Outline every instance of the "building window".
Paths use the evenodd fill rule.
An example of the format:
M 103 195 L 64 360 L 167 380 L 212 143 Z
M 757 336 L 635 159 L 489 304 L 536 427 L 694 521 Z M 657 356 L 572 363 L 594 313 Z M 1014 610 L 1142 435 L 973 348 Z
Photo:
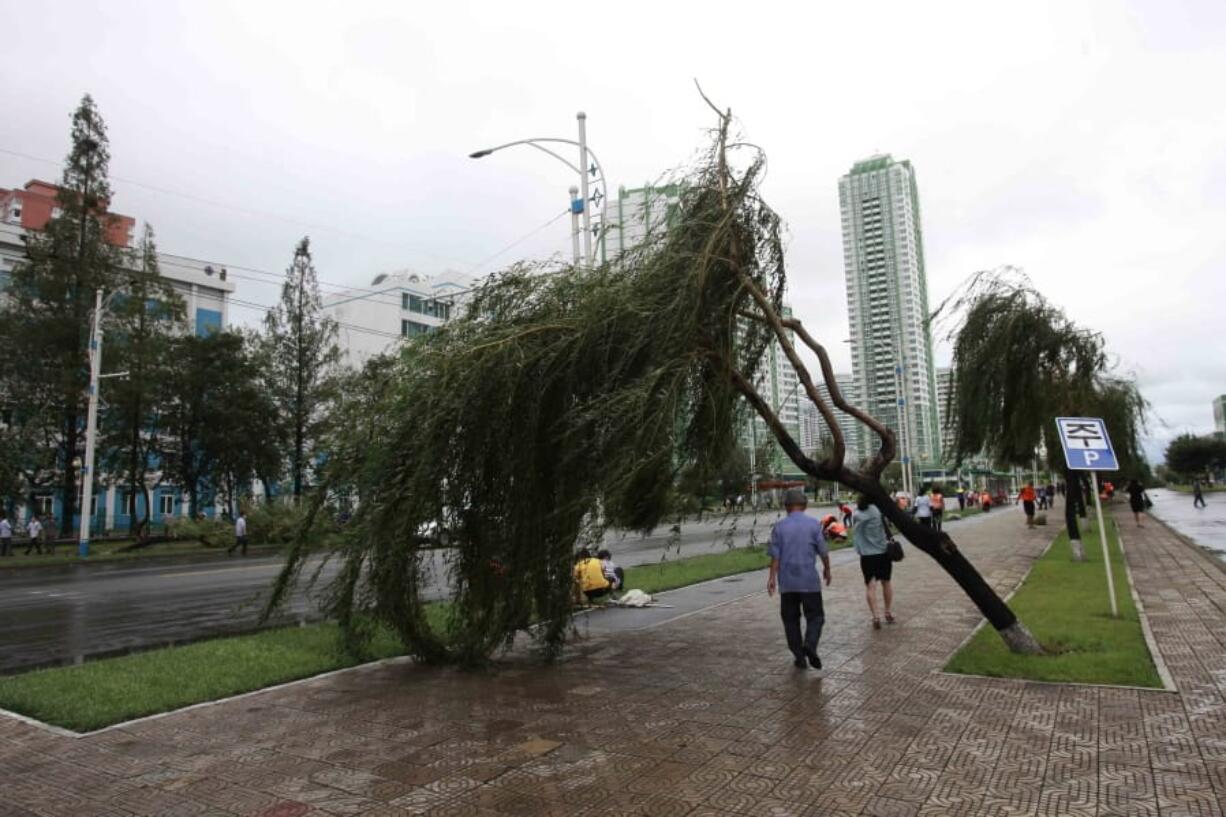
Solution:
M 50 495 L 41 495 L 34 497 L 34 512 L 41 516 L 50 516 L 53 512 L 53 497 Z
M 403 301 L 407 310 L 415 313 L 424 314 L 426 300 L 419 296 L 405 293 Z
M 161 516 L 172 516 L 174 513 L 175 497 L 173 494 L 165 493 L 159 497 L 159 512 Z
M 433 331 L 434 327 L 413 321 L 407 320 L 402 320 L 402 336 L 407 337 L 415 337 L 427 334 Z
M 198 308 L 196 312 L 196 337 L 205 337 L 221 330 L 222 326 L 222 312 L 215 310 L 211 310 L 203 308 Z

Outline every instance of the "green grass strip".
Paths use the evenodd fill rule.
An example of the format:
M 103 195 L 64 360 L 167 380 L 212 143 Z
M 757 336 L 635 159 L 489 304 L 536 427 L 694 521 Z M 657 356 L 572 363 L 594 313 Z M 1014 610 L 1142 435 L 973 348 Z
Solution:
M 0 679 L 0 707 L 46 722 L 82 732 L 127 720 L 239 694 L 357 664 L 340 653 L 337 625 L 329 623 L 302 627 L 280 628 L 243 636 L 222 638 L 90 662 L 77 666 L 48 669 Z M 371 655 L 377 659 L 401 654 L 403 648 L 387 633 L 372 640 Z
M 1045 555 L 1034 563 L 1032 571 L 1009 603 L 1015 613 L 1049 651 L 1048 655 L 1035 656 L 1011 654 L 991 626 L 985 626 L 947 663 L 946 670 L 959 673 L 1044 681 L 1121 685 L 1162 688 L 1162 684 L 1146 644 L 1140 622 L 1131 594 L 1114 524 L 1109 518 L 1107 524 L 1114 582 L 1120 617 L 1114 620 L 1111 616 L 1100 538 L 1095 524 L 1082 525 L 1082 540 L 1086 553 L 1085 562 L 1072 562 L 1067 532 L 1062 532 Z
M 356 665 L 358 661 L 341 653 L 337 625 L 328 623 L 300 627 L 280 628 L 249 635 L 217 639 L 0 678 L 0 708 L 77 731 L 89 731 L 120 722 L 214 700 Z M 764 547 L 748 547 L 664 561 L 653 565 L 627 568 L 627 586 L 652 593 L 766 567 L 769 561 Z M 369 646 L 372 660 L 403 654 L 403 648 L 390 632 L 378 634 Z M 432 625 L 444 627 L 447 606 L 442 603 L 431 608 Z

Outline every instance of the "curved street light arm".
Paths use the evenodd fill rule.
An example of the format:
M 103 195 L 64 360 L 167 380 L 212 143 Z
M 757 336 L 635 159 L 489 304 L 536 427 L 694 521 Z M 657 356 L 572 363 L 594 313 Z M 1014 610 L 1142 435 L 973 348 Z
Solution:
M 543 142 L 567 144 L 578 147 L 580 142 L 571 139 L 551 137 L 540 137 L 513 141 L 493 147 L 479 150 L 469 154 L 470 158 L 482 158 L 502 149 L 520 145 L 529 145 L 552 156 L 566 165 L 572 170 L 583 175 L 588 169 L 580 170 L 571 162 L 558 154 L 538 144 Z M 606 189 L 602 200 L 601 209 L 602 233 L 607 227 L 607 203 L 609 198 L 608 183 L 603 167 L 593 150 L 588 145 L 587 152 L 595 165 L 601 182 Z

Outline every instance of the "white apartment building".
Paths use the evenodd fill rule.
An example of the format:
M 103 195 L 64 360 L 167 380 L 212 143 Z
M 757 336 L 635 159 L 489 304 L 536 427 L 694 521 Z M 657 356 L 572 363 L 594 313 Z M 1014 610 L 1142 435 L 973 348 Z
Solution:
M 403 339 L 431 332 L 458 314 L 465 298 L 476 284 L 475 278 L 456 271 L 446 271 L 436 275 L 428 275 L 406 269 L 377 275 L 369 286 L 327 295 L 323 298 L 323 312 L 338 323 L 338 342 L 346 365 L 359 367 L 372 357 L 386 352 Z
M 661 236 L 678 215 L 682 190 L 679 184 L 647 185 L 635 189 L 619 188 L 617 198 L 609 204 L 602 245 L 603 260 L 615 259 L 626 251 L 649 239 Z
M 918 194 L 914 171 L 909 161 L 898 162 L 888 155 L 878 155 L 855 164 L 839 182 L 839 188 L 853 374 L 863 409 L 892 427 L 898 436 L 901 459 L 921 469 L 941 463 L 941 446 L 931 332 L 925 321 L 929 311 Z
M 936 386 L 938 409 L 938 416 L 940 420 L 942 451 L 948 456 L 954 449 L 957 432 L 955 423 L 950 415 L 950 402 L 954 389 L 953 371 L 951 367 L 938 367 L 936 371 Z
M 804 445 L 804 425 L 802 419 L 802 405 L 809 403 L 807 396 L 803 394 L 798 377 L 778 342 L 773 340 L 768 346 L 756 376 L 754 385 L 758 392 L 773 410 L 788 433 L 808 452 Z M 742 444 L 753 453 L 755 470 L 760 476 L 777 475 L 797 476 L 802 473 L 776 443 L 773 433 L 759 415 L 751 410 L 745 427 L 742 432 Z M 769 450 L 769 459 L 765 462 L 757 462 L 757 453 L 763 449 Z M 784 304 L 782 311 L 783 317 L 792 317 L 791 308 Z M 787 330 L 790 340 L 793 332 Z

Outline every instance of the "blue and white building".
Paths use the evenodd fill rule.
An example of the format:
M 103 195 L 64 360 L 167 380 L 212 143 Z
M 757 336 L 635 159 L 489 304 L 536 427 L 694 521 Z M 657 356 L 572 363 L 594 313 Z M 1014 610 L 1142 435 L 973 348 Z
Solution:
M 229 298 L 236 289 L 224 265 L 160 252 L 158 258 L 159 272 L 174 288 L 184 300 L 186 323 L 184 330 L 203 335 L 226 328 L 229 323 Z M 143 493 L 131 498 L 127 489 L 101 474 L 90 512 L 95 516 L 95 529 L 100 531 L 123 530 L 129 526 L 133 512 L 138 518 L 145 518 L 145 502 Z M 10 219 L 0 218 L 0 298 L 3 298 L 11 272 L 26 259 L 24 239 L 27 230 Z M 150 487 L 151 523 L 158 526 L 175 517 L 185 516 L 188 511 L 185 493 L 175 485 L 158 484 Z M 21 506 L 11 509 L 18 520 L 24 523 L 32 511 L 59 521 L 62 504 L 59 484 L 33 491 L 33 507 Z M 80 517 L 74 519 L 72 531 L 60 531 L 63 536 L 76 532 Z M 78 509 L 81 501 L 81 489 L 78 485 Z M 207 506 L 204 511 L 210 515 L 215 511 Z

